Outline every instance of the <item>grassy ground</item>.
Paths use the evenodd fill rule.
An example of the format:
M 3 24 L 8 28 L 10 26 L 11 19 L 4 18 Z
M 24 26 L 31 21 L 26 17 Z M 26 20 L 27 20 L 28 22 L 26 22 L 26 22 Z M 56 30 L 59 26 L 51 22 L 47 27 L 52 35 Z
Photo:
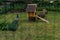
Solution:
M 27 13 L 21 13 L 19 14 L 19 26 L 18 26 L 18 30 L 14 34 L 15 34 L 15 36 L 13 35 L 13 32 L 6 31 L 6 34 L 5 31 L 0 31 L 0 40 L 6 40 L 7 39 L 7 40 L 60 40 L 60 18 L 59 17 L 60 17 L 60 14 L 59 14 L 60 12 L 52 12 L 52 11 L 49 11 L 48 14 L 46 15 L 46 19 L 50 22 L 50 24 L 46 24 L 45 22 L 42 21 L 41 22 L 37 20 L 36 22 L 28 22 L 28 16 L 27 16 Z M 3 16 L 6 16 L 7 15 L 9 17 L 5 19 L 8 19 L 8 22 L 11 23 L 15 19 L 16 14 L 6 14 L 6 15 L 3 15 L 3 16 L 2 15 L 0 17 L 2 16 L 3 18 L 0 19 L 0 20 L 4 18 Z

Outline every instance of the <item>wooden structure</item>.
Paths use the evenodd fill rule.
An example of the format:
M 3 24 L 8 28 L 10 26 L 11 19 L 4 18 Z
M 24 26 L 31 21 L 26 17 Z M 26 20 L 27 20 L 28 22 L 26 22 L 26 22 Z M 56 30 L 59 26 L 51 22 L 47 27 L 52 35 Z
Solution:
M 26 10 L 28 13 L 28 17 L 29 21 L 36 21 L 36 17 L 35 17 L 37 9 L 37 4 L 28 4 Z
M 48 23 L 50 22 L 45 19 L 36 15 L 36 17 L 40 19 L 48 24 L 50 24 Z

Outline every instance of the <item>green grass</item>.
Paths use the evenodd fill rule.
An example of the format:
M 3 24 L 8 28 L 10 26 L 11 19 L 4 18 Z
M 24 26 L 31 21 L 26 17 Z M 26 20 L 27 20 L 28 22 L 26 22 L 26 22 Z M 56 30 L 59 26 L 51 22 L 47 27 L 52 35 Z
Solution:
M 19 14 L 19 24 L 18 29 L 15 33 L 15 40 L 60 40 L 60 17 L 59 19 L 60 15 L 60 12 L 55 12 L 49 11 L 47 15 L 46 14 L 46 19 L 51 23 L 49 24 L 44 23 L 46 22 L 41 21 L 41 22 L 37 20 L 36 22 L 30 22 L 28 21 L 28 17 L 27 13 L 23 13 L 25 12 Z M 0 40 L 5 40 L 6 39 L 5 35 L 7 35 L 7 39 L 8 40 L 14 40 L 13 32 L 6 31 L 7 33 L 7 34 L 3 31 L 0 31 Z M 7 16 L 9 17 L 5 19 L 8 19 L 8 22 L 11 23 L 15 18 L 16 14 L 5 14 L 7 15 L 1 15 L 0 18 L 2 16 L 3 18 L 0 19 L 1 21 L 4 17 L 3 16 Z M 38 13 L 39 13 L 39 12 L 38 11 Z

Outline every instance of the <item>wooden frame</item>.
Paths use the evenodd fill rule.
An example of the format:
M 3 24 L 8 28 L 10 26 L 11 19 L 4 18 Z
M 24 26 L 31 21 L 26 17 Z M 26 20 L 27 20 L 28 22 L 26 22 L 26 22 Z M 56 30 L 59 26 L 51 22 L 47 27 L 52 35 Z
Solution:
M 37 4 L 28 4 L 26 10 L 27 13 L 28 11 L 28 17 L 29 21 L 36 21 L 36 17 L 35 17 L 37 9 Z

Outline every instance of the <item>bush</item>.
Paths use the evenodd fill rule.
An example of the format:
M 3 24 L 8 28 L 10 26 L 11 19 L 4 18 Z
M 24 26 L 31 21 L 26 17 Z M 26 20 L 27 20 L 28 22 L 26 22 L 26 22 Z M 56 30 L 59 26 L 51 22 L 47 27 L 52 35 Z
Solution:
M 40 11 L 44 8 L 45 8 L 50 11 L 60 11 L 60 3 L 58 2 L 53 2 L 52 4 L 48 2 L 43 2 L 45 3 L 39 3 L 38 10 Z
M 9 23 L 6 23 L 4 22 L 0 24 L 0 30 L 5 31 L 9 28 L 8 27 Z

